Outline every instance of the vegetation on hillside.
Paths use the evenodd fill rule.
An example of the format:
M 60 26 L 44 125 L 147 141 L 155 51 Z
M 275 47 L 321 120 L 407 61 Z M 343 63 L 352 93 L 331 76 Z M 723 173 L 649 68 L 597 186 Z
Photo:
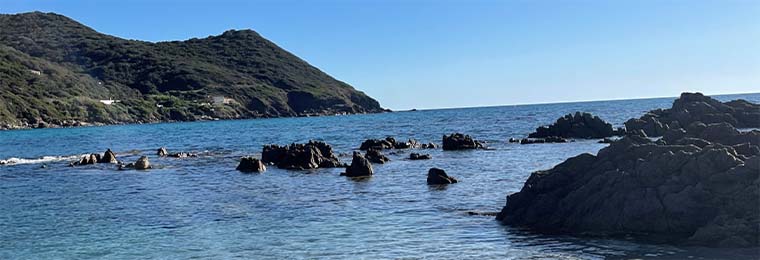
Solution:
M 343 113 L 370 113 L 383 111 L 378 102 L 347 84 L 333 78 L 250 30 L 228 31 L 218 36 L 190 40 L 155 43 L 122 39 L 99 33 L 66 17 L 56 14 L 35 12 L 15 15 L 0 15 L 0 125 L 13 126 L 37 125 L 40 121 L 65 126 L 79 121 L 104 124 L 169 121 L 184 121 L 217 118 L 251 118 Z M 98 101 L 110 98 L 121 101 L 109 106 Z

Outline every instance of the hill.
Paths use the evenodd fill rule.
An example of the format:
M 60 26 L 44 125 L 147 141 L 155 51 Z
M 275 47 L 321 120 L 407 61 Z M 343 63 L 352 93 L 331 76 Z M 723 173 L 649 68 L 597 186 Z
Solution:
M 83 123 L 109 124 L 196 120 L 324 115 L 340 113 L 374 113 L 383 111 L 378 102 L 347 84 L 335 79 L 273 43 L 251 30 L 230 30 L 218 36 L 182 41 L 160 42 L 156 43 L 123 39 L 103 34 L 64 16 L 51 13 L 34 12 L 14 15 L 0 15 L 0 125 L 9 128 L 43 125 L 77 125 Z M 112 99 L 120 101 L 109 105 L 99 101 Z

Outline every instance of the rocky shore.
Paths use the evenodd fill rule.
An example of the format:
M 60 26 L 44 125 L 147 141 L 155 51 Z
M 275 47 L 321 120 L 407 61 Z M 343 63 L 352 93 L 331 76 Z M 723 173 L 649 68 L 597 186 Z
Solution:
M 720 102 L 698 93 L 684 93 L 674 103 L 671 109 L 651 111 L 640 119 L 633 119 L 626 123 L 629 132 L 635 133 L 612 142 L 610 146 L 599 151 L 597 155 L 584 154 L 571 158 L 549 170 L 534 172 L 520 191 L 508 196 L 506 205 L 496 219 L 507 225 L 526 227 L 538 232 L 553 233 L 622 236 L 631 235 L 661 241 L 715 247 L 760 247 L 760 130 L 740 131 L 735 127 L 758 127 L 760 106 L 744 101 Z M 655 142 L 645 136 L 665 136 Z

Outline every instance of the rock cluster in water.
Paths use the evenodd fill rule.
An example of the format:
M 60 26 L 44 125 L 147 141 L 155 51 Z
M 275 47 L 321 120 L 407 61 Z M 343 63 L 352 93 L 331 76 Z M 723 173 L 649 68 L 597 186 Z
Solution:
M 342 164 L 333 152 L 332 147 L 324 142 L 316 141 L 310 141 L 305 144 L 293 144 L 285 146 L 273 145 L 265 145 L 262 152 L 262 162 L 275 165 L 279 168 L 284 169 L 294 169 L 298 170 L 307 169 L 345 167 L 345 164 Z
M 417 141 L 413 139 L 410 139 L 405 142 L 398 141 L 393 137 L 387 137 L 384 139 L 369 139 L 364 141 L 360 146 L 359 150 L 368 150 L 372 149 L 376 150 L 391 149 L 398 149 L 421 148 L 435 148 L 435 144 L 423 144 L 422 145 Z M 432 147 L 428 147 L 432 145 Z
M 719 123 L 728 123 L 735 127 L 742 128 L 760 128 L 760 105 L 751 103 L 744 100 L 737 100 L 724 103 L 698 93 L 684 93 L 675 101 L 670 109 L 659 109 L 651 111 L 637 119 L 631 119 L 625 122 L 625 126 L 628 131 L 632 131 L 641 130 L 648 136 L 652 137 L 661 136 L 669 129 L 684 128 L 695 122 L 700 122 L 704 124 Z
M 459 133 L 448 135 L 444 135 L 442 139 L 443 145 L 443 150 L 462 150 L 473 149 L 484 148 L 484 145 L 479 141 L 472 138 L 471 136 Z
M 508 196 L 506 205 L 496 218 L 505 224 L 527 227 L 544 232 L 620 235 L 637 234 L 641 236 L 707 246 L 743 247 L 760 245 L 760 131 L 739 132 L 733 125 L 752 126 L 751 109 L 728 109 L 737 103 L 746 108 L 757 106 L 743 101 L 722 103 L 701 95 L 685 93 L 674 103 L 673 108 L 649 113 L 643 120 L 657 122 L 661 119 L 669 120 L 667 129 L 643 127 L 636 130 L 665 136 L 656 142 L 639 135 L 630 135 L 612 142 L 610 146 L 599 151 L 597 155 L 584 154 L 571 158 L 549 170 L 534 172 L 520 191 Z M 709 123 L 700 122 L 705 118 Z
M 68 165 L 73 166 L 88 165 L 100 163 L 118 163 L 116 156 L 110 149 L 106 149 L 108 150 L 102 155 L 95 153 L 83 156 L 80 160 L 71 163 Z
M 182 158 L 193 157 L 197 157 L 198 155 L 194 153 L 183 152 L 175 153 L 169 153 L 167 149 L 164 147 L 162 147 L 158 149 L 156 154 L 160 157 L 167 157 Z

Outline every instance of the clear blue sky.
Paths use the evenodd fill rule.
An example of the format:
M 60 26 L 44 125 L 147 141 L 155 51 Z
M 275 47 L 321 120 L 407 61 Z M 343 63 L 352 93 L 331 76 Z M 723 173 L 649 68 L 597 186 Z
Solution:
M 165 0 L 81 1 L 0 0 L 0 13 L 13 13 L 37 10 L 55 12 L 71 17 L 101 32 L 126 38 L 153 41 L 177 40 L 219 34 L 228 29 L 250 28 L 333 76 L 348 83 L 378 99 L 383 106 L 396 109 L 455 107 L 648 97 L 675 96 L 684 91 L 700 91 L 709 94 L 760 92 L 760 0 L 739 1 L 605 1 L 454 1 L 440 0 L 380 1 L 376 0 L 336 1 L 227 1 Z

